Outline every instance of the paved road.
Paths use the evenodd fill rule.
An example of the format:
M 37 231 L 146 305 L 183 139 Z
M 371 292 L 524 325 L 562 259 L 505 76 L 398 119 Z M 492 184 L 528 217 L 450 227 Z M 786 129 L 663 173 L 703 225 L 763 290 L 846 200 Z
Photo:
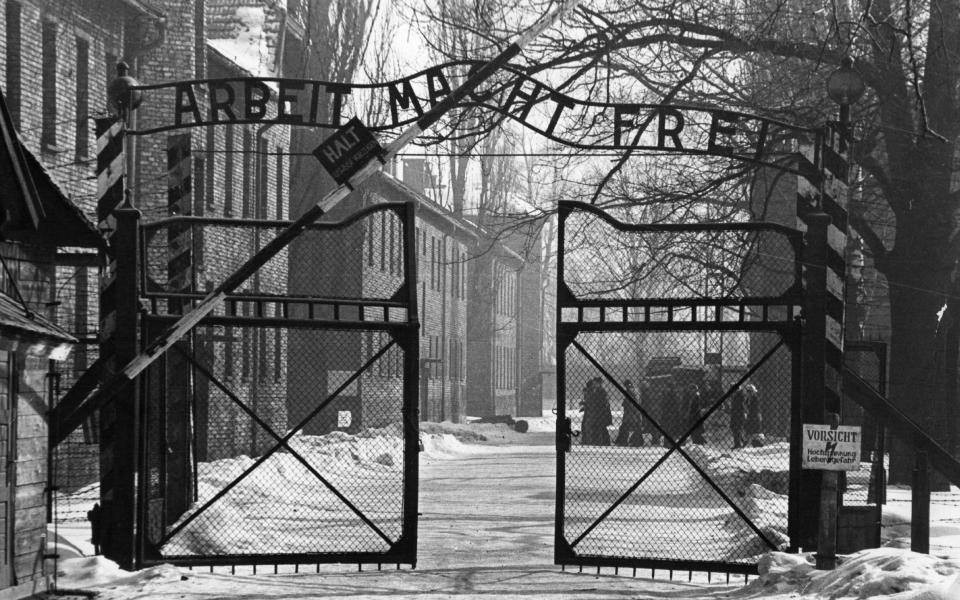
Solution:
M 524 439 L 531 445 L 513 446 L 493 439 L 482 452 L 443 459 L 422 457 L 421 466 L 419 561 L 416 569 L 377 571 L 366 566 L 362 572 L 346 566 L 326 566 L 321 574 L 291 574 L 276 576 L 257 576 L 194 572 L 187 581 L 164 581 L 171 578 L 162 575 L 134 591 L 126 588 L 106 592 L 100 599 L 243 600 L 335 598 L 386 598 L 404 600 L 429 598 L 486 599 L 573 598 L 582 599 L 603 598 L 670 599 L 717 598 L 737 586 L 718 587 L 617 576 L 608 568 L 600 574 L 563 571 L 552 564 L 555 470 L 552 434 L 535 433 Z

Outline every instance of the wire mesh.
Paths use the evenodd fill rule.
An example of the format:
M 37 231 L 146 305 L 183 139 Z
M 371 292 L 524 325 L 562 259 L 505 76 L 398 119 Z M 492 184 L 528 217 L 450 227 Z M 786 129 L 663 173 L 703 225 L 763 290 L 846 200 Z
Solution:
M 200 327 L 193 334 L 191 346 L 168 356 L 163 364 L 151 370 L 147 411 L 147 539 L 165 558 L 368 552 L 386 552 L 403 534 L 404 465 L 403 410 L 404 352 L 387 330 L 331 330 L 216 325 Z
M 592 212 L 574 211 L 564 221 L 564 283 L 576 298 L 628 300 L 655 299 L 731 299 L 782 296 L 796 284 L 796 254 L 791 240 L 780 230 L 736 227 L 727 225 L 706 229 L 671 230 L 629 229 L 630 225 L 617 225 Z
M 260 268 L 242 287 L 232 293 L 235 297 L 262 296 L 281 298 L 304 296 L 349 300 L 389 300 L 397 294 L 406 276 L 403 259 L 404 225 L 397 205 L 382 205 L 342 226 L 335 223 L 314 224 Z M 179 218 L 144 225 L 143 265 L 147 296 L 154 296 L 155 312 L 180 312 L 161 295 L 172 292 L 203 293 L 235 271 L 246 260 L 267 245 L 289 223 L 195 218 Z M 190 247 L 193 272 L 186 287 L 174 254 Z M 212 314 L 228 314 L 232 309 L 229 302 Z M 182 240 L 175 243 L 171 238 L 171 231 L 177 231 Z
M 860 465 L 857 470 L 844 472 L 841 478 L 842 506 L 849 507 L 872 506 L 878 507 L 885 500 L 885 473 L 888 467 L 885 463 L 884 431 L 879 420 L 849 398 L 844 398 L 841 407 L 841 421 L 843 425 L 859 426 L 861 430 Z M 879 355 L 874 351 L 853 349 L 848 346 L 845 351 L 844 360 L 846 367 L 879 389 L 883 389 L 884 370 L 881 361 L 885 354 Z
M 564 537 L 578 555 L 740 563 L 755 562 L 758 554 L 788 546 L 787 519 L 792 354 L 776 332 L 609 331 L 581 333 L 565 351 L 567 412 L 578 434 L 565 458 Z M 704 365 L 705 351 L 720 357 L 714 364 Z
M 99 423 L 95 413 L 52 450 L 51 476 L 53 519 L 55 526 L 87 529 L 89 525 L 87 514 L 100 499 L 99 489 L 100 473 Z M 84 265 L 68 266 L 58 265 L 56 269 L 56 305 L 54 317 L 56 323 L 79 340 L 66 360 L 55 363 L 57 372 L 56 389 L 58 399 L 72 387 L 80 377 L 99 358 L 99 345 L 95 339 L 98 328 L 98 267 Z

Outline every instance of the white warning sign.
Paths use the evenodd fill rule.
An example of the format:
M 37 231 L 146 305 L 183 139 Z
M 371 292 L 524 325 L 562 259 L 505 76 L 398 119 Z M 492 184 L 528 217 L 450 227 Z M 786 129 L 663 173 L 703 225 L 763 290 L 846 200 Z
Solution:
M 830 470 L 858 470 L 860 463 L 861 428 L 857 426 L 840 426 L 836 428 L 821 424 L 803 424 L 802 465 L 803 469 Z

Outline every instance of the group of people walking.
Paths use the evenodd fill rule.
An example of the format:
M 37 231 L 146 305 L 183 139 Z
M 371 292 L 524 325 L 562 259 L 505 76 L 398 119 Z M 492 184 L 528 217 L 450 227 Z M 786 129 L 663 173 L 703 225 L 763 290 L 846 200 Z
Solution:
M 601 376 L 588 380 L 583 392 L 581 438 L 582 445 L 603 446 L 615 445 L 638 447 L 646 445 L 648 435 L 650 445 L 670 446 L 671 442 L 638 408 L 642 405 L 647 414 L 659 419 L 659 425 L 675 439 L 690 430 L 689 440 L 694 444 L 706 444 L 706 437 L 703 416 L 711 403 L 719 397 L 719 389 L 710 390 L 714 397 L 704 399 L 697 384 L 689 384 L 679 394 L 671 379 L 655 403 L 650 385 L 646 382 L 641 382 L 639 391 L 630 379 L 623 382 L 622 420 L 615 439 L 611 440 L 609 427 L 614 423 L 608 396 Z M 750 445 L 759 446 L 764 444 L 762 415 L 757 387 L 751 383 L 745 383 L 729 399 L 729 428 L 735 449 Z

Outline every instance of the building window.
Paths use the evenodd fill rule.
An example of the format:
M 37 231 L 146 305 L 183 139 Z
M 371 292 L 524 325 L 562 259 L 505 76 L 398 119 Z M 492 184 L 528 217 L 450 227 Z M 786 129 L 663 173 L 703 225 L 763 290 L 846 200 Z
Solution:
M 389 229 L 389 271 L 392 276 L 395 272 L 396 260 L 395 256 L 396 252 L 396 220 L 393 218 L 392 213 L 384 213 L 384 215 L 389 221 L 388 227 Z
M 378 219 L 380 227 L 379 237 L 380 255 L 379 268 L 382 273 L 385 269 L 385 257 L 386 235 L 386 221 L 384 213 L 381 212 L 376 214 L 376 218 Z
M 275 329 L 274 340 L 274 362 L 273 366 L 275 382 L 280 382 L 283 374 L 283 330 L 279 329 Z M 282 316 L 280 306 L 278 305 L 274 308 L 275 316 Z
M 396 268 L 398 276 L 404 274 L 404 262 L 406 238 L 405 233 L 405 222 L 398 218 L 397 219 L 397 240 L 398 244 L 397 249 L 397 266 Z
M 454 381 L 463 381 L 463 346 L 459 339 L 451 338 L 449 342 L 449 348 L 450 378 Z
M 233 153 L 234 147 L 234 131 L 233 126 L 227 125 L 225 129 L 224 158 L 224 216 L 233 216 L 233 193 L 234 157 Z
M 460 286 L 461 290 L 461 298 L 466 298 L 467 265 L 466 260 L 466 253 L 461 251 L 460 256 L 460 260 L 462 265 Z
M 266 220 L 269 212 L 268 207 L 268 198 L 269 178 L 268 174 L 269 164 L 267 141 L 261 138 L 257 140 L 257 150 L 256 159 L 259 166 L 257 174 L 256 218 Z
M 444 291 L 447 273 L 446 256 L 446 238 L 442 237 L 438 239 L 438 291 Z
M 243 132 L 243 145 L 242 150 L 243 154 L 242 191 L 242 218 L 246 219 L 254 217 L 254 201 L 253 197 L 254 185 L 254 175 L 255 177 L 253 162 L 254 156 L 253 135 L 250 130 L 245 128 Z
M 42 119 L 41 130 L 41 146 L 44 151 L 53 152 L 59 151 L 57 144 L 57 80 L 56 76 L 57 66 L 57 26 L 56 22 L 45 20 L 42 24 L 41 40 L 42 54 L 41 89 L 41 115 Z
M 367 266 L 372 268 L 375 263 L 374 248 L 375 226 L 375 221 L 373 216 L 366 219 L 365 226 L 367 241 Z
M 233 362 L 234 358 L 234 350 L 233 346 L 234 342 L 232 326 L 225 326 L 224 331 L 224 362 L 223 375 L 225 379 L 229 379 L 233 377 L 234 373 L 234 366 Z
M 276 219 L 281 220 L 284 218 L 283 207 L 286 196 L 284 188 L 284 154 L 283 148 L 277 146 L 276 153 Z
M 105 55 L 106 75 L 105 80 L 107 87 L 117 74 L 117 69 L 118 59 L 116 54 L 112 52 L 106 52 Z M 106 87 L 104 90 L 104 97 L 108 96 Z
M 431 290 L 436 290 L 436 285 L 437 255 L 437 249 L 436 238 L 431 236 Z
M 257 328 L 258 340 L 257 348 L 258 358 L 258 366 L 257 379 L 259 382 L 268 383 L 270 369 L 268 364 L 269 360 L 268 347 L 268 331 L 276 331 L 261 327 Z
M 12 119 L 15 126 L 20 130 L 21 96 L 21 3 L 8 0 L 5 7 L 6 29 L 6 55 L 5 59 L 6 73 L 6 101 Z
M 456 252 L 451 253 L 454 257 L 451 267 L 452 272 L 451 279 L 451 296 L 455 298 L 459 297 L 459 275 L 460 265 L 456 258 Z
M 81 37 L 76 37 L 76 119 L 75 146 L 76 158 L 78 162 L 88 157 L 89 149 L 89 41 Z
M 206 181 L 206 160 L 204 156 L 198 155 L 194 157 L 193 176 L 193 183 L 192 187 L 194 195 L 192 214 L 199 216 L 203 216 L 205 211 L 206 195 L 208 192 Z
M 242 380 L 247 381 L 251 378 L 253 344 L 253 336 L 255 329 L 249 326 L 241 326 L 241 376 Z M 247 317 L 251 317 L 250 302 L 243 302 L 241 312 L 242 316 Z
M 215 127 L 206 127 L 206 133 L 205 150 L 209 176 L 206 177 L 204 195 L 205 204 L 206 208 L 212 211 L 215 209 L 215 190 L 216 156 L 214 152 L 215 144 Z M 197 214 L 203 214 L 202 212 Z
M 387 369 L 385 357 L 381 356 L 377 363 L 377 375 L 383 377 L 387 375 Z M 383 332 L 377 332 L 377 338 L 378 348 L 383 348 Z

